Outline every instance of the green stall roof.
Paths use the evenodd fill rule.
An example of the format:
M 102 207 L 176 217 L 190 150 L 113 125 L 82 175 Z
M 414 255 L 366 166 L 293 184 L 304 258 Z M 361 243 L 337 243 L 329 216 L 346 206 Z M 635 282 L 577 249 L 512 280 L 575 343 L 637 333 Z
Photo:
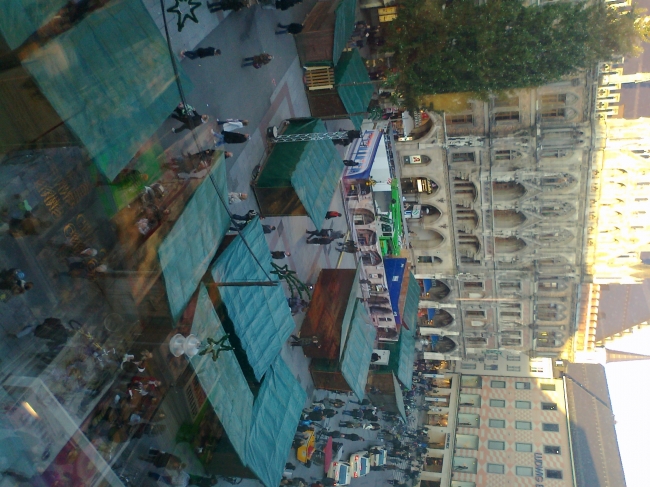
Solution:
M 400 335 L 399 346 L 399 359 L 397 373 L 398 378 L 409 390 L 412 386 L 413 368 L 415 357 L 415 338 L 406 329 L 402 328 Z
M 374 86 L 370 81 L 366 66 L 357 49 L 342 53 L 340 60 L 335 68 L 335 82 L 337 86 L 337 91 L 348 113 L 353 114 L 368 111 L 368 107 L 374 92 Z M 359 123 L 359 117 L 352 117 L 354 124 Z
M 236 452 L 245 466 L 247 443 L 252 422 L 253 402 L 253 396 L 233 351 L 221 352 L 215 363 L 209 355 L 191 357 L 190 361 L 197 375 L 198 379 Z M 200 340 L 204 341 L 209 337 L 217 340 L 226 335 L 205 287 L 201 285 L 198 297 L 191 333 L 197 336 Z
M 85 146 L 99 168 L 109 180 L 113 180 L 161 125 L 179 102 L 179 96 L 167 46 L 153 20 L 141 1 L 120 1 L 110 3 L 88 15 L 85 19 L 41 48 L 33 51 L 23 64 L 33 77 L 44 95 L 66 124 Z M 181 73 L 185 92 L 189 93 L 191 86 L 189 80 Z M 35 0 L 29 3 L 39 7 L 49 2 Z
M 418 283 L 413 273 L 410 271 L 408 285 L 402 317 L 402 323 L 408 327 L 407 333 L 414 337 L 416 333 L 418 309 L 421 291 Z
M 230 225 L 230 218 L 211 180 L 214 178 L 220 194 L 227 199 L 225 158 L 221 154 L 214 162 L 210 176 L 206 178 L 196 190 L 186 205 L 184 210 L 158 249 L 158 255 L 165 281 L 170 308 L 174 321 L 178 320 L 207 269 Z
M 295 327 L 295 324 L 282 285 L 272 286 L 226 286 L 218 288 L 233 325 L 257 380 L 261 380 Z M 268 282 L 269 277 L 274 281 L 278 281 L 277 275 L 272 274 L 271 255 L 260 221 L 256 218 L 246 226 L 240 235 L 236 237 L 219 257 L 211 269 L 214 282 Z
M 279 485 L 298 424 L 302 410 L 305 405 L 307 395 L 282 358 L 278 355 L 270 366 L 253 407 L 253 420 L 248 439 L 246 463 L 266 487 L 275 487 Z
M 392 374 L 397 408 L 405 422 L 408 422 L 408 418 L 406 412 L 403 394 L 402 387 L 398 381 L 394 373 Z
M 356 272 L 353 281 L 353 287 L 348 300 L 341 327 L 341 333 L 340 352 L 339 359 L 342 358 L 351 323 L 353 318 L 356 305 L 360 290 L 358 285 L 361 267 L 360 262 L 357 266 Z
M 356 8 L 356 0 L 342 0 L 337 7 L 336 12 L 336 16 L 333 47 L 332 56 L 332 60 L 335 65 L 337 64 L 352 35 L 355 26 Z
M 316 227 L 321 228 L 325 215 L 328 210 L 344 169 L 342 160 L 331 140 L 318 140 L 305 142 L 280 143 L 275 145 L 260 174 L 255 186 L 262 188 L 278 188 L 292 186 Z M 282 134 L 303 134 L 327 132 L 325 125 L 320 119 L 309 118 L 292 121 Z
M 343 376 L 350 387 L 361 401 L 365 395 L 365 390 L 369 368 L 374 347 L 374 343 L 376 336 L 376 331 L 365 308 L 361 303 L 357 302 L 354 312 L 340 367 Z
M 30 36 L 38 29 L 53 18 L 58 11 L 68 3 L 68 0 L 3 0 L 2 5 L 2 15 L 0 15 L 0 31 L 11 49 L 16 49 Z

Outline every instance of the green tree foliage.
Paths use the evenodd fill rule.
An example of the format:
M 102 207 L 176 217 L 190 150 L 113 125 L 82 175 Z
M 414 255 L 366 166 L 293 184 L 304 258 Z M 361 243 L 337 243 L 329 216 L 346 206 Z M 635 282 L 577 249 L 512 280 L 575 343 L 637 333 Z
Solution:
M 629 55 L 635 52 L 640 41 L 634 22 L 639 18 L 634 11 L 623 12 L 598 4 L 558 2 L 540 6 L 525 6 L 520 0 L 490 0 L 480 5 L 472 0 L 404 0 L 392 25 L 389 40 L 390 49 L 394 51 L 397 64 L 394 79 L 398 89 L 408 101 L 415 99 L 418 95 L 469 91 L 484 93 L 540 85 L 555 81 L 582 68 L 588 68 L 596 62 L 610 59 L 615 55 Z

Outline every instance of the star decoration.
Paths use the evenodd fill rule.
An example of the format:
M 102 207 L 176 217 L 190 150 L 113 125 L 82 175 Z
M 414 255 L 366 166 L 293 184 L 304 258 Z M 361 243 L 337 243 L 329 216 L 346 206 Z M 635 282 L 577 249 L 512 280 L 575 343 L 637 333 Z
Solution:
M 185 21 L 189 19 L 196 23 L 199 22 L 194 11 L 203 4 L 193 0 L 175 0 L 175 5 L 167 9 L 167 12 L 174 13 L 178 15 L 177 24 L 178 30 L 180 33 L 185 25 Z M 181 9 L 181 4 L 186 4 L 189 8 L 189 12 Z

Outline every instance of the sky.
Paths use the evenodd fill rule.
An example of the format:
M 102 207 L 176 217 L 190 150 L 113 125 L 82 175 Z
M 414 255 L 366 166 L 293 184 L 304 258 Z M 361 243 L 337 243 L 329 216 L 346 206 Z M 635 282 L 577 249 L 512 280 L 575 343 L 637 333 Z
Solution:
M 648 443 L 650 436 L 650 417 L 648 413 L 650 402 L 650 360 L 606 364 L 606 369 L 609 391 L 615 418 L 618 441 L 625 474 L 627 487 L 648 487 L 650 483 L 648 473 L 648 465 L 650 458 Z M 650 355 L 650 328 L 646 328 L 613 344 L 607 348 L 623 351 Z

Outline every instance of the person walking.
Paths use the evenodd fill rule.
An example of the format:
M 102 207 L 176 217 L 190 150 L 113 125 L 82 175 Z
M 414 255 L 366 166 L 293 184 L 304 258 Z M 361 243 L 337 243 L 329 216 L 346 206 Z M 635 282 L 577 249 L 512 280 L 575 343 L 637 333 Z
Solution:
M 207 3 L 207 7 L 211 13 L 215 13 L 219 11 L 225 11 L 229 10 L 238 11 L 243 8 L 248 6 L 244 0 L 222 0 L 215 2 L 211 3 Z
M 248 197 L 247 193 L 241 193 L 229 192 L 228 194 L 228 198 L 229 204 L 232 204 L 241 202 L 247 199 Z
M 348 428 L 354 429 L 362 427 L 362 423 L 357 421 L 343 421 L 339 422 L 339 427 Z
M 244 215 L 232 214 L 231 217 L 232 220 L 238 220 L 242 221 L 249 222 L 254 219 L 257 215 L 257 212 L 254 210 L 250 210 Z
M 184 469 L 184 465 L 179 457 L 167 452 L 152 448 L 149 448 L 147 456 L 141 456 L 140 459 L 146 462 L 151 463 L 157 468 L 176 469 L 180 467 Z
M 307 244 L 330 245 L 334 240 L 334 238 L 330 237 L 316 237 L 310 236 L 306 241 Z
M 279 30 L 276 30 L 275 34 L 278 35 L 289 34 L 296 35 L 302 32 L 304 26 L 300 23 L 291 23 L 287 25 L 283 25 L 282 23 L 278 23 L 277 26 Z
M 277 260 L 281 260 L 286 257 L 291 256 L 291 253 L 287 251 L 271 251 L 272 260 L 273 259 Z
M 276 227 L 272 225 L 262 225 L 262 227 L 264 234 L 270 234 L 277 229 L 276 228 Z
M 198 48 L 194 50 L 184 50 L 180 51 L 180 55 L 181 59 L 186 57 L 191 60 L 194 60 L 198 58 L 202 58 L 221 55 L 221 50 L 213 47 L 204 47 L 202 48 Z
M 245 67 L 252 66 L 256 69 L 260 68 L 264 65 L 269 64 L 273 59 L 273 55 L 266 53 L 262 53 L 251 57 L 244 58 L 241 67 Z
M 361 401 L 352 401 L 354 400 L 349 401 L 350 403 L 357 404 L 364 406 L 370 405 L 371 404 L 370 400 L 366 398 Z
M 212 134 L 218 139 L 219 137 L 223 143 L 233 144 L 240 143 L 245 143 L 250 139 L 250 135 L 236 132 L 228 131 L 223 131 L 219 134 L 213 130 L 211 130 Z
M 172 128 L 172 133 L 178 133 L 188 129 L 191 130 L 209 121 L 209 115 L 201 115 L 192 107 L 188 105 L 183 106 L 182 102 L 175 109 L 171 116 L 173 118 L 183 123 L 181 126 L 176 128 Z
M 320 347 L 319 340 L 319 336 L 315 335 L 307 337 L 299 337 L 295 335 L 291 335 L 291 340 L 290 346 L 294 347 L 317 346 Z
M 240 119 L 228 118 L 230 119 L 221 120 L 217 119 L 217 125 L 222 127 L 222 132 L 231 132 L 242 128 L 248 125 L 248 120 L 244 119 Z
M 327 220 L 338 217 L 340 217 L 343 215 L 339 212 L 335 211 L 328 211 L 326 214 L 325 219 Z

